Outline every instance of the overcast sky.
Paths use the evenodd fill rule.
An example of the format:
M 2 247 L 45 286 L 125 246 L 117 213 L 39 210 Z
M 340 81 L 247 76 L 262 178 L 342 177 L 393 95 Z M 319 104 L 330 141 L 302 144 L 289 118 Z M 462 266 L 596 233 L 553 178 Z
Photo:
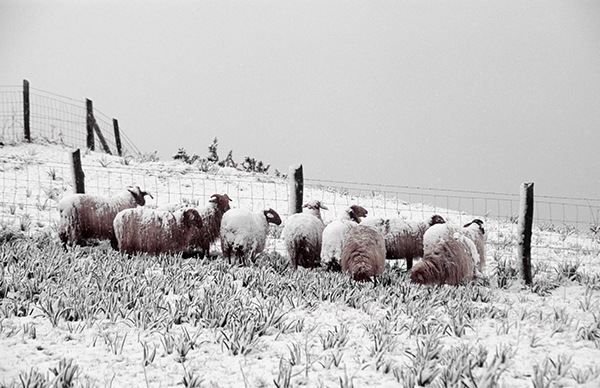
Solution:
M 27 78 L 33 87 L 77 99 L 91 98 L 96 108 L 119 121 L 122 131 L 144 152 L 156 151 L 167 161 L 182 146 L 191 154 L 207 155 L 208 145 L 218 136 L 220 157 L 233 150 L 236 162 L 249 155 L 285 172 L 291 164 L 303 163 L 306 178 L 453 189 L 517 193 L 522 182 L 534 181 L 536 194 L 600 198 L 600 1 L 555 0 L 449 1 L 402 0 L 330 1 L 249 1 L 24 1 L 2 0 L 0 7 L 0 85 L 18 85 Z

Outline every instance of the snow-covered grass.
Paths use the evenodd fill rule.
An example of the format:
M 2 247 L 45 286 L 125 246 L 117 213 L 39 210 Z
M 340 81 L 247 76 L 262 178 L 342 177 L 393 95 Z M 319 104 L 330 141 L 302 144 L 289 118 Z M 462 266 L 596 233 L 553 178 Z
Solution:
M 377 285 L 355 283 L 343 274 L 319 270 L 292 270 L 286 258 L 276 252 L 265 255 L 249 268 L 230 266 L 219 255 L 202 260 L 170 256 L 152 257 L 144 255 L 128 258 L 110 250 L 107 244 L 64 252 L 53 236 L 41 234 L 31 239 L 7 234 L 0 250 L 3 269 L 0 285 L 0 342 L 4 362 L 0 365 L 0 380 L 7 386 L 23 386 L 21 380 L 39 378 L 48 382 L 56 380 L 55 372 L 71 368 L 75 386 L 173 386 L 196 380 L 199 386 L 414 386 L 461 386 L 462 382 L 473 386 L 548 387 L 552 384 L 597 386 L 600 381 L 600 276 L 573 269 L 549 278 L 537 277 L 533 289 L 525 289 L 515 278 L 515 268 L 505 268 L 490 279 L 482 279 L 478 285 L 427 288 L 411 285 L 404 271 L 388 267 Z
M 376 285 L 354 283 L 347 275 L 320 270 L 292 270 L 281 246 L 280 227 L 271 227 L 269 248 L 255 263 L 245 268 L 228 265 L 216 249 L 207 259 L 143 255 L 124 258 L 106 244 L 63 252 L 56 235 L 56 201 L 71 191 L 67 149 L 58 146 L 20 145 L 0 148 L 4 183 L 0 222 L 0 386 L 167 387 L 269 387 L 450 386 L 505 387 L 600 386 L 600 271 L 597 242 L 593 235 L 545 226 L 534 234 L 534 285 L 525 288 L 520 281 L 515 258 L 514 223 L 509 220 L 485 219 L 488 242 L 486 246 L 487 266 L 477 285 L 426 287 L 412 286 L 402 267 L 388 266 Z M 237 207 L 259 208 L 267 205 L 276 209 L 285 221 L 287 213 L 287 183 L 274 177 L 244 174 L 230 169 L 203 176 L 185 164 L 153 160 L 141 161 L 90 153 L 83 156 L 87 188 L 92 193 L 111 194 L 134 182 L 152 193 L 156 199 L 150 206 L 181 200 L 202 203 L 215 192 L 228 192 Z M 399 203 L 376 196 L 361 198 L 337 190 L 309 188 L 304 195 L 324 202 L 332 210 L 323 213 L 327 222 L 351 203 L 357 203 L 369 209 L 369 216 L 400 215 L 420 220 L 435 210 L 431 205 Z M 445 209 L 444 217 L 455 223 L 469 221 L 473 216 Z

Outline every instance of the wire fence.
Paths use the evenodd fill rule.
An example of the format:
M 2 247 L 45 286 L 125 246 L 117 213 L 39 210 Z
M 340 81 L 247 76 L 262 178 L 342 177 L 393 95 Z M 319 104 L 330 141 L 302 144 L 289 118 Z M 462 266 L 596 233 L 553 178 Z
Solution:
M 35 146 L 87 148 L 88 120 L 87 102 L 29 87 L 27 82 L 30 133 L 33 144 L 16 153 L 0 153 L 2 190 L 0 194 L 0 223 L 26 230 L 49 228 L 55 230 L 59 218 L 56 203 L 66 195 L 72 193 L 70 152 L 65 149 L 44 160 Z M 412 220 L 422 220 L 433 214 L 440 214 L 449 222 L 464 224 L 476 217 L 485 221 L 488 255 L 497 261 L 505 257 L 516 257 L 517 239 L 517 220 L 520 204 L 520 195 L 484 192 L 306 179 L 304 195 L 305 200 L 319 199 L 330 208 L 322 214 L 326 223 L 336 218 L 350 205 L 357 204 L 367 208 L 370 217 L 400 217 Z M 138 185 L 155 196 L 153 205 L 180 202 L 202 205 L 215 193 L 228 194 L 233 200 L 232 207 L 244 207 L 254 210 L 273 208 L 285 219 L 290 207 L 289 185 L 287 180 L 262 174 L 248 175 L 229 169 L 216 169 L 210 173 L 199 171 L 197 166 L 180 163 L 139 163 L 140 151 L 120 130 L 123 154 L 132 158 L 119 158 L 86 151 L 83 163 L 87 193 L 110 196 L 130 185 Z M 565 198 L 536 196 L 532 250 L 539 264 L 574 261 L 595 268 L 600 264 L 600 199 Z M 0 86 L 0 142 L 7 146 L 25 146 L 25 85 L 19 86 Z M 113 119 L 94 108 L 93 115 L 98 128 L 113 154 L 118 154 Z M 270 248 L 282 251 L 281 228 L 276 228 Z
M 517 217 L 520 199 L 518 195 L 346 182 L 305 179 L 304 200 L 320 199 L 330 210 L 322 212 L 325 223 L 337 218 L 349 205 L 357 204 L 367 208 L 370 217 L 398 217 L 419 221 L 433 214 L 440 214 L 449 222 L 462 225 L 476 218 L 484 219 L 487 239 L 486 254 L 491 265 L 504 258 L 514 260 L 517 256 Z M 148 199 L 147 206 L 153 207 L 169 203 L 187 203 L 200 206 L 205 205 L 213 193 L 227 194 L 233 201 L 230 206 L 257 210 L 273 208 L 285 219 L 289 216 L 290 186 L 287 179 L 261 174 L 249 174 L 229 169 L 216 169 L 211 173 L 199 171 L 197 166 L 183 163 L 140 163 L 123 158 L 106 156 L 96 152 L 88 152 L 83 155 L 86 193 L 110 197 L 130 185 L 137 185 L 153 195 L 153 200 Z M 24 148 L 20 154 L 0 155 L 2 188 L 0 195 L 0 223 L 24 230 L 49 229 L 56 232 L 59 219 L 57 204 L 62 197 L 72 193 L 70 153 L 66 147 L 60 157 L 44 160 L 29 148 Z M 532 247 L 533 261 L 543 270 L 551 270 L 561 263 L 577 263 L 589 271 L 600 272 L 600 231 L 597 223 L 600 200 L 590 199 L 539 197 L 536 199 Z M 268 248 L 285 254 L 281 233 L 282 227 L 273 228 Z
M 32 141 L 65 145 L 76 148 L 87 148 L 87 111 L 86 100 L 78 100 L 30 87 L 28 95 L 29 99 L 29 122 Z M 22 143 L 25 139 L 24 91 L 22 86 L 0 86 L 0 142 L 11 144 Z M 113 120 L 94 107 L 93 113 L 96 122 L 113 155 L 118 153 Z M 123 155 L 139 156 L 140 152 L 133 142 L 119 129 L 121 140 Z
M 441 215 L 449 222 L 462 225 L 478 218 L 485 221 L 487 256 L 493 258 L 493 263 L 503 259 L 516 259 L 518 243 L 517 237 L 518 215 L 520 208 L 520 195 L 503 193 L 440 189 L 417 187 L 318 180 L 307 180 L 308 186 L 305 190 L 309 198 L 317 198 L 327 204 L 340 204 L 336 208 L 341 209 L 355 203 L 367 208 L 370 216 L 389 218 L 398 217 L 413 220 L 423 220 L 435 213 Z M 539 271 L 555 270 L 557 263 L 579 265 L 584 269 L 600 273 L 600 199 L 536 196 L 534 204 L 534 226 L 532 238 L 532 255 Z

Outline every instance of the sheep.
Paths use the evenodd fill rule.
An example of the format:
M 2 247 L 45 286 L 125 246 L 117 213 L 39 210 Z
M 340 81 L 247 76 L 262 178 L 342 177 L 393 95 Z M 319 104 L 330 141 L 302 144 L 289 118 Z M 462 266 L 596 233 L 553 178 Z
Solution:
M 315 200 L 305 204 L 303 207 L 303 212 L 291 215 L 286 222 L 283 232 L 283 236 L 289 257 L 294 268 L 297 269 L 298 265 L 310 268 L 320 266 L 320 255 L 322 243 L 322 234 L 325 227 L 320 214 L 320 209 L 328 210 L 328 208 L 319 201 Z
M 128 186 L 125 190 L 110 198 L 86 194 L 75 194 L 64 197 L 58 204 L 60 216 L 59 237 L 64 247 L 76 245 L 85 246 L 87 239 L 107 239 L 111 241 L 111 246 L 116 249 L 116 241 L 114 237 L 113 221 L 116 215 L 122 210 L 145 205 L 145 196 L 153 196 L 137 187 Z
M 231 262 L 231 257 L 235 256 L 238 262 L 245 266 L 247 257 L 253 258 L 264 250 L 269 229 L 269 223 L 280 225 L 282 221 L 280 217 L 276 211 L 270 208 L 263 211 L 255 212 L 245 209 L 232 209 L 228 211 L 223 215 L 220 228 L 220 238 L 223 255 Z
M 125 209 L 117 214 L 113 223 L 118 250 L 129 255 L 138 252 L 144 252 L 157 255 L 163 253 L 175 254 L 184 252 L 188 249 L 193 233 L 202 228 L 203 222 L 199 212 L 193 208 L 183 208 L 173 211 L 159 211 L 142 207 L 133 209 Z
M 398 218 L 366 218 L 361 224 L 375 227 L 384 237 L 386 246 L 386 260 L 395 260 L 406 259 L 407 270 L 411 269 L 413 265 L 413 260 L 423 256 L 423 235 L 427 229 L 436 224 L 445 223 L 445 220 L 438 214 L 430 216 L 427 220 L 418 222 L 414 221 L 409 221 Z
M 372 280 L 376 276 L 382 274 L 385 265 L 386 255 L 385 241 L 383 236 L 378 232 L 376 228 L 360 224 L 351 229 L 346 240 L 342 251 L 341 260 L 341 266 L 343 271 L 349 273 L 354 280 L 363 282 Z
M 201 258 L 209 254 L 209 249 L 211 244 L 216 241 L 219 236 L 222 217 L 230 208 L 229 202 L 231 201 L 227 194 L 213 194 L 210 198 L 206 207 L 202 208 L 193 207 L 200 213 L 203 221 L 203 227 L 194 232 L 190 244 L 190 249 L 183 254 L 186 257 L 198 255 Z M 181 208 L 190 208 L 191 206 L 180 204 L 166 204 L 157 208 L 157 210 L 166 211 L 174 211 Z
M 341 270 L 340 262 L 343 246 L 348 234 L 352 228 L 360 223 L 362 218 L 366 217 L 368 211 L 363 207 L 356 205 L 352 205 L 342 212 L 338 219 L 333 221 L 326 225 L 322 235 L 321 264 L 327 267 L 328 269 L 337 271 Z
M 479 257 L 478 264 L 478 268 L 481 273 L 485 265 L 485 230 L 483 226 L 483 221 L 479 219 L 475 219 L 469 223 L 468 223 L 463 226 L 463 232 L 472 240 L 475 245 Z
M 423 249 L 425 250 L 447 234 L 459 232 L 469 238 L 473 242 L 476 252 L 474 256 L 477 263 L 479 271 L 483 271 L 483 267 L 485 266 L 485 250 L 484 246 L 485 242 L 485 231 L 483 225 L 483 221 L 479 219 L 474 219 L 474 220 L 466 224 L 462 227 L 456 225 L 446 224 L 440 224 L 434 225 L 426 231 L 423 237 Z
M 446 234 L 437 240 L 425 250 L 422 261 L 415 265 L 410 276 L 412 283 L 424 285 L 440 285 L 444 284 L 457 285 L 464 281 L 472 281 L 474 277 L 477 250 L 472 240 L 459 231 L 450 231 Z

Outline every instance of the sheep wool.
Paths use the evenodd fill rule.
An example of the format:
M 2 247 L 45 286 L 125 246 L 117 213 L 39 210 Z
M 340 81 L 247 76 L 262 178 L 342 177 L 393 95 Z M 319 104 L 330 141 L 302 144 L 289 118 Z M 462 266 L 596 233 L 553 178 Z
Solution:
M 283 235 L 287 251 L 294 269 L 300 266 L 310 268 L 320 266 L 320 255 L 322 244 L 322 234 L 325 227 L 320 214 L 321 209 L 328 210 L 328 208 L 319 201 L 315 200 L 305 204 L 303 207 L 303 212 L 291 215 L 287 220 L 283 231 Z
M 114 220 L 114 227 L 118 248 L 121 252 L 129 254 L 144 252 L 152 254 L 170 253 L 168 254 L 181 253 L 188 249 L 193 233 L 202 227 L 203 221 L 197 210 L 192 208 L 182 208 L 173 212 L 165 211 L 159 211 L 145 208 L 125 209 L 118 213 Z
M 473 257 L 477 265 L 479 271 L 483 271 L 485 264 L 485 231 L 483 226 L 483 222 L 479 219 L 475 219 L 461 227 L 457 225 L 447 224 L 440 224 L 434 225 L 426 231 L 423 237 L 423 248 L 426 250 L 440 239 L 450 234 L 460 233 L 468 238 L 471 243 L 467 242 L 471 248 L 474 248 L 474 252 Z
M 446 223 L 442 216 L 436 214 L 423 221 L 418 222 L 396 218 L 376 218 L 372 219 L 366 218 L 361 224 L 375 227 L 384 237 L 386 248 L 386 260 L 396 260 L 405 259 L 407 264 L 407 271 L 412 268 L 414 259 L 420 259 L 423 255 L 423 238 L 425 231 L 437 224 Z
M 444 284 L 457 285 L 465 281 L 472 281 L 474 277 L 475 263 L 474 256 L 476 249 L 472 241 L 462 233 L 458 232 L 449 232 L 439 239 L 426 249 L 422 261 L 416 264 L 411 273 L 411 282 L 423 285 L 440 285 Z
M 344 245 L 341 257 L 341 264 L 342 270 L 349 273 L 355 281 L 370 281 L 376 276 L 382 274 L 385 265 L 386 253 L 384 237 L 373 227 L 367 226 L 360 224 L 351 229 Z
M 337 271 L 341 270 L 340 260 L 344 243 L 351 229 L 360 223 L 362 219 L 367 216 L 368 212 L 365 208 L 357 205 L 352 205 L 346 209 L 340 215 L 337 220 L 335 220 L 326 225 L 322 235 L 321 261 L 321 265 L 327 267 L 328 269 Z
M 116 241 L 114 237 L 113 221 L 116 215 L 122 210 L 145 205 L 145 195 L 152 196 L 138 187 L 129 186 L 123 191 L 112 197 L 84 194 L 75 194 L 64 197 L 58 204 L 60 216 L 59 237 L 64 247 L 68 245 L 86 245 L 88 239 L 110 240 L 112 246 L 116 249 Z
M 221 246 L 224 257 L 231 263 L 231 258 L 235 257 L 238 263 L 245 266 L 247 257 L 253 259 L 264 250 L 269 230 L 269 223 L 276 225 L 280 225 L 282 221 L 280 217 L 276 211 L 272 209 L 267 209 L 263 211 L 253 212 L 246 209 L 231 209 L 224 214 L 221 222 L 220 233 Z

